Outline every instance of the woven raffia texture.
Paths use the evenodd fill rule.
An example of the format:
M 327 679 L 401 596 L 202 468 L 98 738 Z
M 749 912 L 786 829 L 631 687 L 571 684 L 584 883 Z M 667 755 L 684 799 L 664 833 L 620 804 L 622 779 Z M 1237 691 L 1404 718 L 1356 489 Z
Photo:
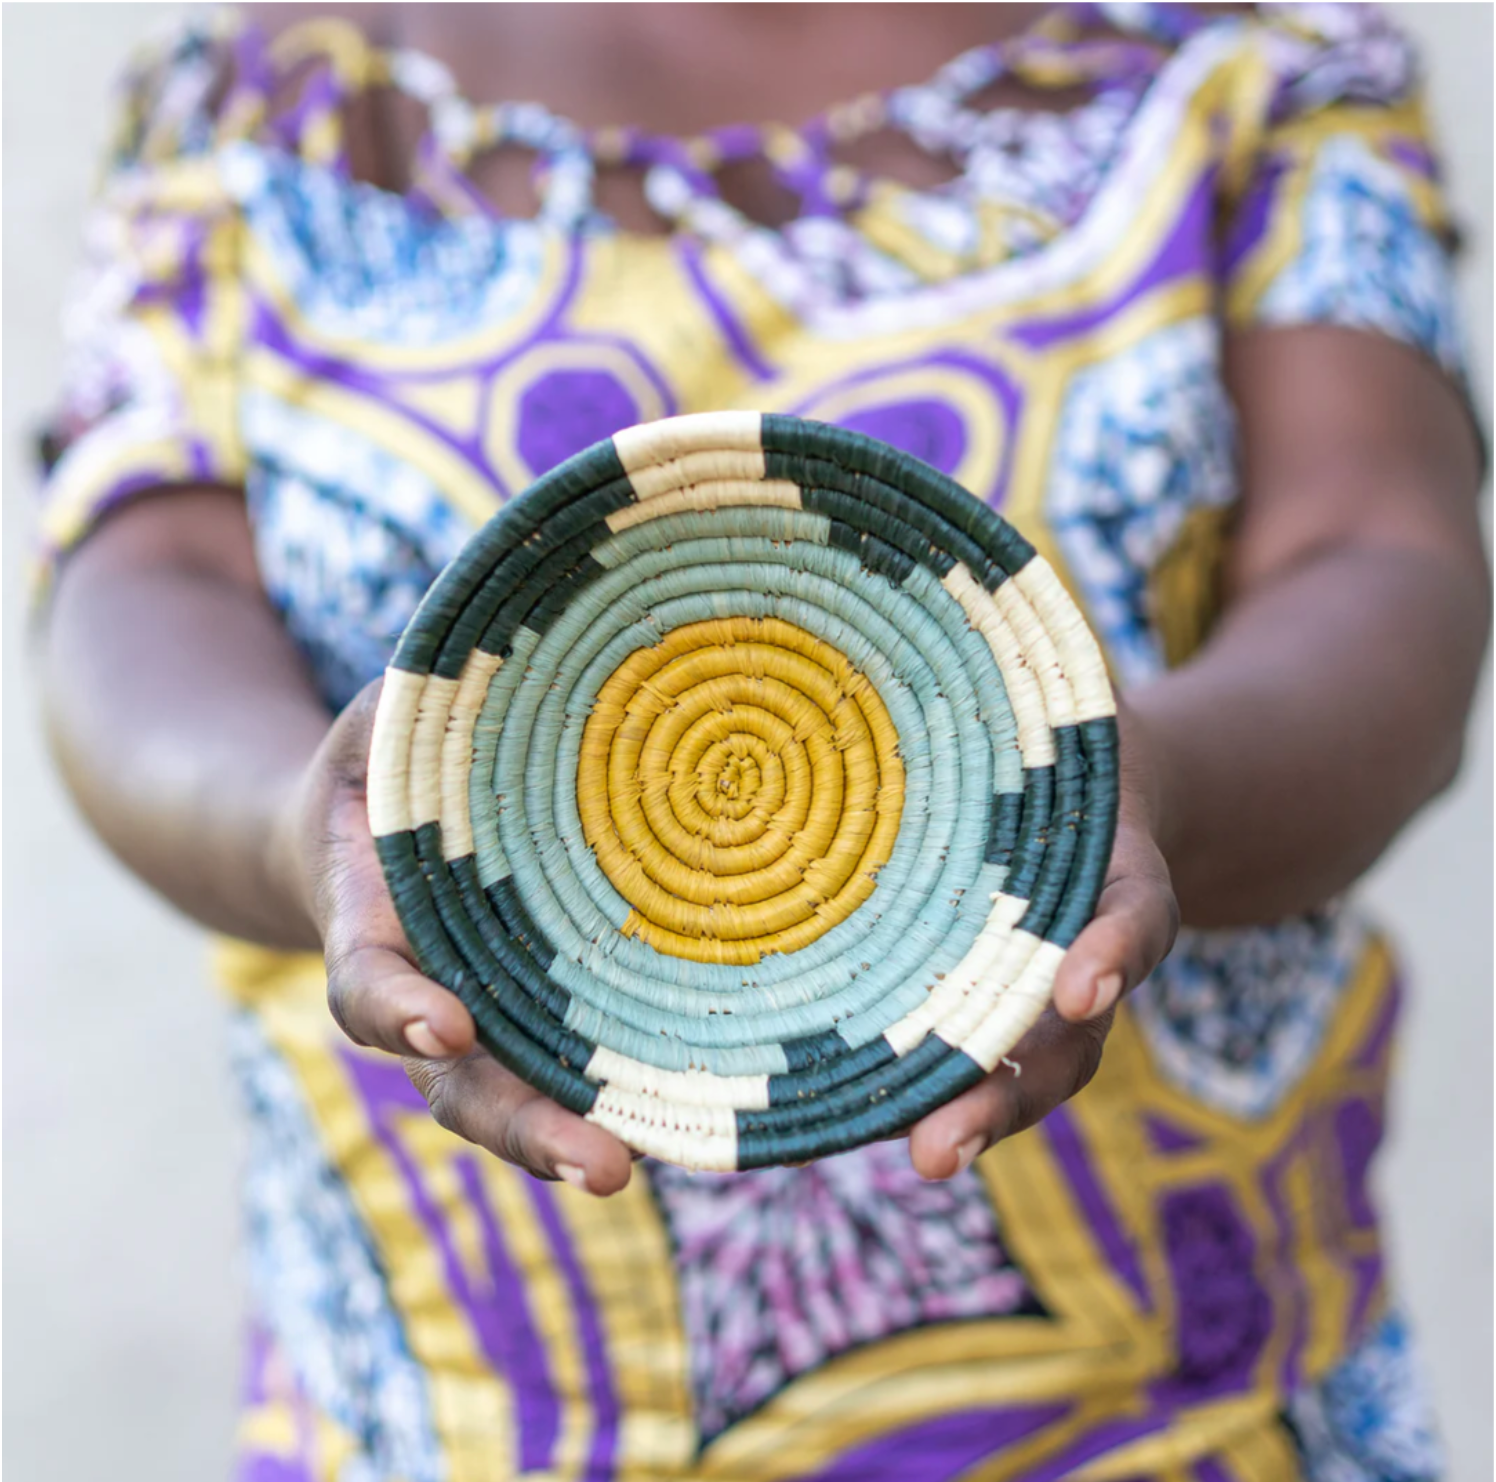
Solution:
M 370 821 L 399 914 L 423 969 L 463 997 L 490 1052 L 534 1086 L 644 1152 L 690 1167 L 728 1170 L 823 1156 L 898 1131 L 994 1069 L 1046 1007 L 1059 958 L 1096 908 L 1118 807 L 1114 700 L 1096 642 L 1046 563 L 994 512 L 924 464 L 873 439 L 822 424 L 750 412 L 680 417 L 624 431 L 561 465 L 497 515 L 438 579 L 404 636 L 384 682 L 370 760 Z

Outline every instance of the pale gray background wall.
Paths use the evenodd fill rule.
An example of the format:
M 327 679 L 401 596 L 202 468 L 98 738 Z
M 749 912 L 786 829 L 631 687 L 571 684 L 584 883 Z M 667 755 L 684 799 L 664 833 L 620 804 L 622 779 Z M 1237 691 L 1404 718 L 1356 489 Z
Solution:
M 108 83 L 130 46 L 176 6 L 11 3 L 3 7 L 4 362 L 3 367 L 5 1044 L 4 1048 L 6 1387 L 5 1465 L 17 1482 L 202 1482 L 225 1475 L 233 1422 L 241 1296 L 233 1189 L 242 1142 L 226 1080 L 221 1014 L 203 983 L 200 938 L 109 861 L 71 813 L 45 761 L 18 617 L 31 488 L 26 439 L 58 372 L 57 317 L 106 113 Z M 1488 684 L 1460 785 L 1418 821 L 1378 870 L 1368 890 L 1402 938 L 1414 987 L 1383 1187 L 1395 1265 L 1426 1351 L 1454 1461 L 1450 1482 L 1491 1482 L 1492 1462 L 1492 740 Z M 1492 260 L 1492 8 L 1482 3 L 1391 6 L 1423 44 L 1454 197 L 1471 237 L 1463 286 L 1481 396 L 1491 388 Z

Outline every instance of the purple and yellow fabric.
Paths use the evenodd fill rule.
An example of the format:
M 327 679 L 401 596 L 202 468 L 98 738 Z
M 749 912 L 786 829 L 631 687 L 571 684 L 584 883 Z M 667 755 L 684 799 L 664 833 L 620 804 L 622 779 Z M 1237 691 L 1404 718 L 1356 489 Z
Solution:
M 269 44 L 229 13 L 172 33 L 134 68 L 91 223 L 41 521 L 39 580 L 116 504 L 160 483 L 211 481 L 244 487 L 266 588 L 333 707 L 381 672 L 420 595 L 476 526 L 549 467 L 621 427 L 680 412 L 732 409 L 795 413 L 870 433 L 924 458 L 1002 512 L 1046 558 L 1086 614 L 1124 688 L 1189 658 L 1214 620 L 1218 563 L 1239 488 L 1222 338 L 1259 327 L 1321 322 L 1395 338 L 1462 378 L 1439 183 L 1406 44 L 1362 6 L 1066 7 L 1019 40 L 960 56 L 928 84 L 852 101 L 802 130 L 732 129 L 691 141 L 582 130 L 532 104 L 472 105 L 430 57 L 374 49 L 341 22 L 302 25 Z M 1119 1014 L 1099 1076 L 1083 1095 L 944 1186 L 921 1183 L 899 1144 L 879 1144 L 801 1168 L 694 1177 L 646 1160 L 623 1196 L 603 1203 L 527 1177 L 439 1129 L 396 1063 L 347 1044 L 326 1014 L 321 962 L 224 942 L 218 956 L 253 1139 L 246 1198 L 256 1322 L 242 1437 L 244 1478 L 264 1482 L 489 1482 L 508 1477 L 756 1482 L 1126 1482 L 1408 1482 L 1440 1476 L 1440 1453 L 1383 1263 L 1367 1172 L 1379 1140 L 1399 993 L 1387 947 L 1350 904 L 1250 931 L 1192 932 Z M 404 195 L 352 179 L 338 121 L 347 98 L 381 86 L 417 97 L 431 120 Z M 838 158 L 847 139 L 888 126 L 956 163 L 950 183 L 922 191 L 856 172 Z M 532 220 L 498 217 L 466 176 L 476 154 L 512 144 L 535 152 L 541 209 Z M 716 190 L 722 164 L 763 157 L 802 208 L 784 227 L 753 223 Z M 597 171 L 636 168 L 667 235 L 621 231 L 593 205 Z M 1038 87 L 1084 85 L 1090 100 L 1067 114 L 986 109 L 981 92 L 1006 74 Z

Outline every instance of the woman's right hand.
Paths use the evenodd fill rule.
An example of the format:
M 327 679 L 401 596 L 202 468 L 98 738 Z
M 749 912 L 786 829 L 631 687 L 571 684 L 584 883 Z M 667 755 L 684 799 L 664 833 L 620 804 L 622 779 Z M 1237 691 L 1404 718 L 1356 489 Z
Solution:
M 397 1054 L 440 1125 L 541 1178 L 558 1178 L 600 1196 L 615 1193 L 628 1183 L 633 1159 L 624 1143 L 531 1088 L 476 1044 L 473 1018 L 455 995 L 419 972 L 388 890 L 369 826 L 366 791 L 369 746 L 381 681 L 366 686 L 338 717 L 305 774 L 276 834 L 280 867 L 320 933 L 327 966 L 329 1007 L 340 1028 L 357 1044 Z

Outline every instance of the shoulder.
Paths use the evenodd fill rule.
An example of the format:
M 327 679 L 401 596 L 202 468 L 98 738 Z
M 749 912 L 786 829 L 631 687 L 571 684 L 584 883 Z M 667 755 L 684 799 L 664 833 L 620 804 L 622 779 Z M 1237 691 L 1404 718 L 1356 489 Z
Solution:
M 1307 111 L 1336 102 L 1393 104 L 1416 92 L 1420 79 L 1419 59 L 1411 40 L 1380 7 L 1360 4 L 1287 4 L 1260 7 L 1264 41 L 1280 94 L 1280 106 L 1286 111 Z
M 1210 4 L 1104 4 L 1098 8 L 1109 24 L 1124 33 L 1145 36 L 1154 43 L 1176 48 L 1203 31 L 1234 24 L 1243 41 L 1266 59 L 1277 93 L 1276 106 L 1282 111 L 1304 111 L 1338 101 L 1394 102 L 1411 93 L 1419 82 L 1417 48 L 1382 6 L 1347 1 L 1343 3 Z
M 295 110 L 310 71 L 326 63 L 338 74 L 345 101 L 354 106 L 379 74 L 378 58 L 399 44 L 405 6 L 401 4 L 265 4 L 195 10 L 169 19 L 137 47 L 116 81 L 116 124 L 104 161 L 106 174 L 133 173 L 137 167 L 163 169 L 209 153 L 236 138 L 270 137 L 284 143 L 277 121 Z

